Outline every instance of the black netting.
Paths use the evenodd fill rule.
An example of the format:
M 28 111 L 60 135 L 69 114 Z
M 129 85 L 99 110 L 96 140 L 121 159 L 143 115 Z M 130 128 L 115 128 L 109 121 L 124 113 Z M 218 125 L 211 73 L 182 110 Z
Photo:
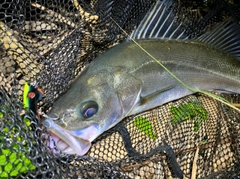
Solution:
M 137 26 L 155 3 L 155 0 L 102 0 L 28 1 L 5 0 L 0 2 L 0 178 L 229 178 L 236 179 L 240 177 L 240 113 L 224 104 L 205 95 L 198 93 L 139 114 L 128 117 L 111 129 L 105 132 L 94 141 L 88 153 L 84 156 L 70 155 L 62 153 L 56 154 L 46 145 L 51 138 L 49 133 L 35 114 L 23 108 L 22 99 L 25 82 L 36 82 L 44 92 L 43 98 L 38 102 L 38 106 L 44 113 L 48 113 L 57 98 L 69 89 L 70 85 L 95 58 L 110 48 L 126 39 L 126 31 L 129 35 Z M 181 22 L 189 37 L 195 38 L 210 30 L 220 22 L 231 20 L 240 23 L 240 5 L 238 1 L 230 1 L 204 0 L 188 1 L 176 1 L 170 6 L 176 17 L 176 21 Z M 222 95 L 229 101 L 237 106 L 240 102 L 239 94 Z

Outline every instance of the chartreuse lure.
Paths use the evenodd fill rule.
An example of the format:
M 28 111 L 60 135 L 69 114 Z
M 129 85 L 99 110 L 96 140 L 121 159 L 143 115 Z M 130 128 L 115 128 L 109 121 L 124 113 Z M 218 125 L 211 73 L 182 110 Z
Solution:
M 29 108 L 29 103 L 28 94 L 30 90 L 30 87 L 28 83 L 26 81 L 24 85 L 23 98 L 23 103 L 24 109 Z
M 37 87 L 36 83 L 29 85 L 26 81 L 24 85 L 23 99 L 23 103 L 24 109 L 28 109 L 32 110 L 36 115 L 37 113 L 37 102 L 42 99 L 42 97 L 44 93 L 41 88 Z
M 149 122 L 146 118 L 140 117 L 136 117 L 134 121 L 134 125 L 143 132 L 150 138 L 155 140 L 157 137 L 157 135 L 153 133 L 153 128 L 151 122 Z
M 175 124 L 179 122 L 188 120 L 189 119 L 194 119 L 194 131 L 198 131 L 200 126 L 201 126 L 202 122 L 208 118 L 208 113 L 202 106 L 200 101 L 196 99 L 192 100 L 190 100 L 189 103 L 185 104 L 182 104 L 177 107 L 172 106 L 170 110 L 173 115 L 174 115 L 171 121 L 172 124 Z

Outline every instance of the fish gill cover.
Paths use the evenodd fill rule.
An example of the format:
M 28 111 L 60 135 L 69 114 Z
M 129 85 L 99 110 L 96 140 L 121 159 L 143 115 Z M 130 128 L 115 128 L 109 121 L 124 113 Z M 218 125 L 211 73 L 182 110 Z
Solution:
M 36 101 L 39 110 L 47 114 L 58 97 L 69 89 L 71 84 L 94 59 L 102 53 L 125 39 L 126 35 L 119 27 L 130 34 L 157 1 L 151 0 L 146 1 L 138 0 L 98 0 L 32 1 L 17 1 L 5 0 L 0 2 L 0 121 L 0 178 L 240 178 L 240 116 L 238 112 L 222 103 L 202 94 L 197 93 L 127 118 L 94 140 L 90 149 L 86 155 L 82 156 L 62 154 L 56 147 L 55 152 L 46 145 L 51 139 L 47 130 L 41 125 L 41 121 L 36 115 L 24 108 L 22 101 L 23 92 L 25 82 L 31 83 L 36 81 L 38 86 L 44 91 L 44 96 L 40 101 Z M 205 1 L 201 0 L 189 1 L 180 0 L 171 2 L 168 8 L 172 10 L 177 21 L 184 27 L 186 35 L 190 38 L 196 38 L 209 31 L 221 22 L 228 21 L 240 22 L 240 9 L 238 1 L 210 0 Z M 239 104 L 240 99 L 238 94 L 224 95 L 232 104 Z M 196 120 L 201 121 L 197 126 L 196 131 Z

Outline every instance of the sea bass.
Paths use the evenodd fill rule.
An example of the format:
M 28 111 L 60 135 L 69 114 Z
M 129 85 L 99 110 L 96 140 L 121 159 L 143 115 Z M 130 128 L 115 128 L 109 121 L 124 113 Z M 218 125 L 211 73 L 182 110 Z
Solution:
M 58 149 L 65 153 L 71 154 L 84 155 L 89 150 L 92 141 L 105 131 L 119 123 L 124 117 L 145 111 L 185 96 L 194 93 L 183 86 L 142 50 L 132 40 L 127 40 L 109 50 L 96 59 L 75 81 L 64 95 L 56 101 L 51 112 L 60 115 L 59 121 L 47 118 L 43 123 L 53 134 Z M 144 49 L 158 60 L 170 70 L 175 75 L 187 85 L 198 90 L 215 91 L 223 91 L 235 93 L 240 93 L 240 28 L 238 24 L 229 22 L 222 23 L 219 27 L 195 40 L 182 40 L 180 37 L 188 38 L 179 32 L 180 26 L 175 26 L 170 34 L 164 36 L 169 39 L 159 39 L 160 28 L 156 28 L 162 17 L 171 19 L 170 13 L 161 2 L 157 2 L 153 9 L 143 21 L 140 28 L 137 29 L 135 35 L 136 42 Z M 145 32 L 146 27 L 153 27 L 151 33 Z M 163 9 L 158 17 L 159 9 Z M 178 37 L 174 39 L 172 37 L 177 34 Z M 163 17 L 162 13 L 169 13 Z M 157 18 L 158 24 L 153 18 Z M 169 32 L 169 28 L 164 28 Z M 152 17 L 150 22 L 149 16 Z

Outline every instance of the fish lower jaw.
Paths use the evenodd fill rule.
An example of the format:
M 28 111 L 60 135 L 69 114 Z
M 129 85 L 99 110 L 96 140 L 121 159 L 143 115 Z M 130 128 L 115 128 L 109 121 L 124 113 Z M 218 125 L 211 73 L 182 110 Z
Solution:
M 76 152 L 65 142 L 60 138 L 54 134 L 50 132 L 50 134 L 49 138 L 47 142 L 47 146 L 50 151 L 51 152 L 55 154 L 65 153 L 66 154 L 76 154 Z
M 62 152 L 62 153 L 69 154 L 76 154 L 76 152 L 66 143 L 61 139 L 60 138 L 57 144 L 56 143 L 56 148 Z

